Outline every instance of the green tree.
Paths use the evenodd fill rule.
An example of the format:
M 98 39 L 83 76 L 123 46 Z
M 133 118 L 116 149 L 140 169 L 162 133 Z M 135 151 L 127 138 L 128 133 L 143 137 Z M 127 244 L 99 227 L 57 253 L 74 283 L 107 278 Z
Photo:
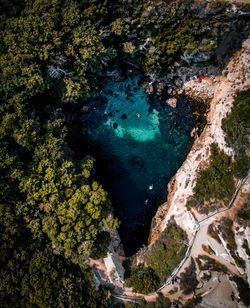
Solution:
M 250 146 L 248 135 L 249 137 L 250 121 L 250 88 L 246 91 L 239 92 L 237 96 L 234 100 L 233 107 L 231 111 L 227 117 L 222 120 L 222 127 L 226 134 L 225 139 L 228 145 L 228 146 L 232 147 L 235 152 L 235 161 L 233 165 L 234 173 L 237 177 L 242 178 L 246 176 L 250 168 L 250 159 L 246 152 L 249 148 L 249 144 Z
M 130 277 L 126 279 L 126 285 L 129 287 L 133 287 L 133 290 L 140 293 L 147 294 L 155 291 L 159 286 L 159 279 L 152 268 L 150 267 L 145 267 L 141 262 L 139 265 L 131 269 Z

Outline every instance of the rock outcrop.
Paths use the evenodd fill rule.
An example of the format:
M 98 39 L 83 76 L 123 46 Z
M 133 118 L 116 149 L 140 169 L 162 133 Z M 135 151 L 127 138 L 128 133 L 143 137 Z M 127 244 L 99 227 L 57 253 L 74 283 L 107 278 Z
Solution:
M 166 103 L 173 108 L 176 108 L 177 104 L 177 99 L 175 98 L 170 98 L 166 100 Z

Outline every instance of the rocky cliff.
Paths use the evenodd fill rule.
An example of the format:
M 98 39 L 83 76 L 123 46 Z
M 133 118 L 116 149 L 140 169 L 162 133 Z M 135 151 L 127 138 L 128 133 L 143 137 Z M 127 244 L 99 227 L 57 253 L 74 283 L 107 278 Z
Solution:
M 194 226 L 186 207 L 187 200 L 192 195 L 199 170 L 204 168 L 209 164 L 210 150 L 210 144 L 216 142 L 228 155 L 233 155 L 232 149 L 228 148 L 224 139 L 224 133 L 221 127 L 222 120 L 230 111 L 234 97 L 238 91 L 245 90 L 250 87 L 250 74 L 249 70 L 250 56 L 250 37 L 243 44 L 241 50 L 236 52 L 220 75 L 216 76 L 206 76 L 201 83 L 194 80 L 183 83 L 183 89 L 187 95 L 193 98 L 204 101 L 211 100 L 210 105 L 210 110 L 207 117 L 207 124 L 203 132 L 200 137 L 196 139 L 190 152 L 186 160 L 168 185 L 168 197 L 166 202 L 160 206 L 155 216 L 152 221 L 151 230 L 149 240 L 149 244 L 153 243 L 164 229 L 169 219 L 173 216 L 179 225 L 183 227 L 188 234 L 192 234 Z

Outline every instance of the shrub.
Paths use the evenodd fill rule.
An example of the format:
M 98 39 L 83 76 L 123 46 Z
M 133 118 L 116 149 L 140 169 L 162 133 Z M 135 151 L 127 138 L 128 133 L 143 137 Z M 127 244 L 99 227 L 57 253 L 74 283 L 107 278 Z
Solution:
M 227 242 L 228 247 L 231 251 L 231 249 L 236 249 L 237 247 L 235 240 L 233 229 L 232 230 L 233 225 L 233 221 L 230 219 L 226 217 L 223 217 L 221 220 L 220 224 L 219 229 L 223 237 Z
M 183 294 L 187 295 L 192 293 L 195 289 L 198 284 L 198 281 L 196 277 L 196 267 L 193 258 L 191 258 L 191 262 L 190 266 L 187 267 L 183 273 L 181 273 L 180 287 L 183 291 Z
M 91 256 L 94 259 L 98 259 L 103 258 L 107 255 L 108 249 L 108 247 L 110 243 L 110 234 L 107 232 L 102 232 L 98 234 L 94 243 Z
M 165 229 L 162 233 L 160 237 L 152 246 L 145 258 L 146 263 L 155 271 L 156 275 L 160 278 L 160 282 L 163 283 L 168 277 L 183 258 L 185 254 L 186 248 L 184 244 L 187 238 L 186 233 L 179 227 L 174 223 L 169 223 Z
M 204 170 L 200 171 L 194 191 L 194 199 L 202 203 L 215 200 L 229 201 L 235 189 L 232 170 L 232 163 L 231 158 L 222 151 L 220 151 L 217 145 L 214 142 L 211 146 L 211 159 L 209 167 Z
M 145 294 L 148 294 L 155 291 L 159 286 L 159 278 L 151 267 L 146 267 L 141 263 L 133 268 L 132 268 L 131 272 L 130 277 L 126 279 L 126 285 L 129 287 L 133 287 L 133 291 Z
M 242 248 L 244 248 L 248 256 L 249 258 L 250 256 L 250 250 L 248 244 L 248 242 L 245 238 L 242 245 Z
M 248 171 L 250 167 L 250 159 L 245 152 L 250 146 L 249 140 L 250 120 L 250 88 L 246 91 L 239 92 L 237 96 L 234 100 L 233 107 L 230 114 L 222 121 L 222 127 L 226 135 L 225 139 L 228 145 L 234 149 L 235 153 L 234 173 L 237 177 L 241 178 L 246 176 Z
M 126 308 L 160 308 L 165 307 L 163 308 L 168 308 L 172 307 L 171 300 L 170 302 L 169 298 L 163 296 L 162 293 L 158 293 L 158 297 L 156 301 L 154 302 L 148 302 L 144 300 L 143 302 L 137 303 L 131 303 L 127 302 L 125 305 Z
M 198 265 L 200 270 L 206 270 L 222 272 L 227 273 L 228 271 L 227 267 L 222 264 L 218 261 L 205 255 L 198 255 L 198 258 L 197 256 L 196 261 Z
M 242 278 L 235 276 L 234 275 L 233 279 L 236 283 L 238 288 L 239 294 L 240 292 L 240 297 L 244 304 L 248 307 L 250 304 L 250 290 L 247 282 L 245 282 Z
M 215 226 L 212 222 L 208 227 L 207 232 L 208 234 L 220 244 L 221 244 L 221 241 L 218 235 L 218 231 L 215 230 Z
M 250 200 L 250 196 L 248 195 L 247 194 L 246 200 L 247 201 L 243 203 L 241 207 L 236 214 L 236 219 L 238 224 L 245 226 L 249 226 L 250 228 L 250 216 L 249 205 L 248 207 Z

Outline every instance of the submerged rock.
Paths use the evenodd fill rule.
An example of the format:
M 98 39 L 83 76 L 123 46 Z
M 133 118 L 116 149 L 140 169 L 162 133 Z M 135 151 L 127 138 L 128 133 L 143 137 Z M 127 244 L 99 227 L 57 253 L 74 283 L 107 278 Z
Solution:
M 106 75 L 112 79 L 110 80 L 117 82 L 124 81 L 125 77 L 122 71 L 119 67 L 120 66 L 114 66 L 112 69 L 108 70 Z
M 126 119 L 127 117 L 127 115 L 125 114 L 123 114 L 119 117 L 122 119 Z
M 167 99 L 166 102 L 167 104 L 173 108 L 176 108 L 177 103 L 177 99 L 175 98 L 169 98 L 171 99 Z
M 88 112 L 89 111 L 89 107 L 87 106 L 83 106 L 82 109 L 83 112 Z

